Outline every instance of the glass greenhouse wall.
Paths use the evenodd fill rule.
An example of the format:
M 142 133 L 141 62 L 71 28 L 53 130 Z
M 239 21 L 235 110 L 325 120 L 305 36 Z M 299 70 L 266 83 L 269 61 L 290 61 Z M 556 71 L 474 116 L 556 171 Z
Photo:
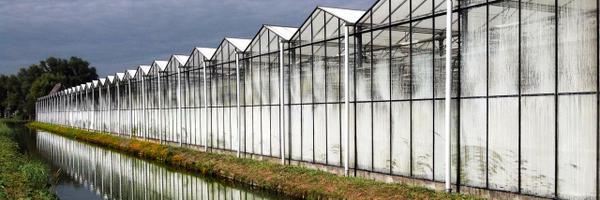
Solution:
M 217 48 L 194 48 L 189 56 L 174 55 L 167 61 L 154 61 L 152 65 L 120 73 L 101 81 L 97 80 L 40 98 L 37 105 L 37 120 L 57 124 L 170 143 L 225 151 L 240 152 L 242 156 L 263 156 L 283 159 L 287 163 L 309 163 L 350 169 L 350 175 L 359 176 L 365 172 L 437 182 L 445 181 L 444 143 L 445 75 L 451 74 L 451 180 L 456 186 L 554 198 L 577 199 L 597 199 L 599 191 L 599 110 L 598 1 L 492 0 L 454 1 L 451 24 L 446 24 L 446 0 L 380 0 L 366 11 L 324 7 L 317 7 L 298 28 L 263 25 L 252 40 L 225 38 Z M 445 72 L 446 50 L 450 50 L 452 71 Z M 451 32 L 451 47 L 445 44 L 447 27 Z

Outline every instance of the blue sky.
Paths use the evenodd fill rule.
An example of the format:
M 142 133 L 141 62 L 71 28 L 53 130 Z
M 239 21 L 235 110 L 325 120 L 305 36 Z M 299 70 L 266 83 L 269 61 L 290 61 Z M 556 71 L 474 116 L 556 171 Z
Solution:
M 299 26 L 317 5 L 362 9 L 367 9 L 376 0 L 142 0 L 10 0 L 0 1 L 0 74 L 9 74 L 17 72 L 19 68 L 34 64 L 49 56 L 64 57 L 77 56 L 87 60 L 98 69 L 99 75 L 104 76 L 143 64 L 148 64 L 155 59 L 165 59 L 173 53 L 188 54 L 194 46 L 216 47 L 224 36 L 233 37 L 251 38 L 258 30 L 261 24 L 269 24 L 293 26 Z

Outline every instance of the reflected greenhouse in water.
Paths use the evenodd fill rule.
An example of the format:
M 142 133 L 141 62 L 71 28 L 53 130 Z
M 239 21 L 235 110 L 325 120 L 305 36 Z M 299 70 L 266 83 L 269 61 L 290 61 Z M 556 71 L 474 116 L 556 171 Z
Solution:
M 45 132 L 38 132 L 36 138 L 37 151 L 57 168 L 59 173 L 65 173 L 75 181 L 103 199 L 195 199 L 212 199 L 216 200 L 235 199 L 273 199 L 272 195 L 257 191 L 251 192 L 249 190 L 237 188 L 205 178 L 169 169 L 165 167 L 119 153 Z

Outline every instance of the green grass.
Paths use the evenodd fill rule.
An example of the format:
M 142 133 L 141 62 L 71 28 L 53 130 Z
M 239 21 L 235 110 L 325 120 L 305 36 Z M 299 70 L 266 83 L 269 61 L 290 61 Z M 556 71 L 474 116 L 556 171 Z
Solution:
M 282 165 L 264 161 L 260 161 L 221 154 L 202 152 L 185 148 L 162 145 L 156 143 L 121 137 L 99 132 L 94 132 L 32 121 L 28 126 L 58 134 L 67 137 L 118 150 L 138 157 L 163 163 L 178 168 L 212 177 L 226 179 L 236 182 L 246 184 L 298 198 L 319 199 L 481 199 L 477 197 L 459 194 L 451 194 L 411 185 L 385 183 L 377 181 L 354 177 L 343 177 L 322 171 L 291 165 Z
M 15 137 L 15 131 L 8 126 L 7 126 L 5 122 L 0 121 L 0 199 L 56 199 L 56 197 L 51 190 L 50 181 L 50 171 L 47 165 L 41 162 L 19 152 L 19 148 Z

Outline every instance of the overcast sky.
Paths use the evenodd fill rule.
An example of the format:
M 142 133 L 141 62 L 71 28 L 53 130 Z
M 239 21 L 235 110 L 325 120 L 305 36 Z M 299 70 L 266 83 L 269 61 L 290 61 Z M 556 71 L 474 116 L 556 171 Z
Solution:
M 0 2 L 0 74 L 11 74 L 17 72 L 19 68 L 28 66 L 50 56 L 66 58 L 74 55 L 89 61 L 91 65 L 96 67 L 100 76 L 112 74 L 140 64 L 148 64 L 155 59 L 167 59 L 170 55 L 175 53 L 188 55 L 194 46 L 216 47 L 224 36 L 250 38 L 254 36 L 261 24 L 299 26 L 317 5 L 361 9 L 366 10 L 376 0 L 142 0 L 5 0 Z

